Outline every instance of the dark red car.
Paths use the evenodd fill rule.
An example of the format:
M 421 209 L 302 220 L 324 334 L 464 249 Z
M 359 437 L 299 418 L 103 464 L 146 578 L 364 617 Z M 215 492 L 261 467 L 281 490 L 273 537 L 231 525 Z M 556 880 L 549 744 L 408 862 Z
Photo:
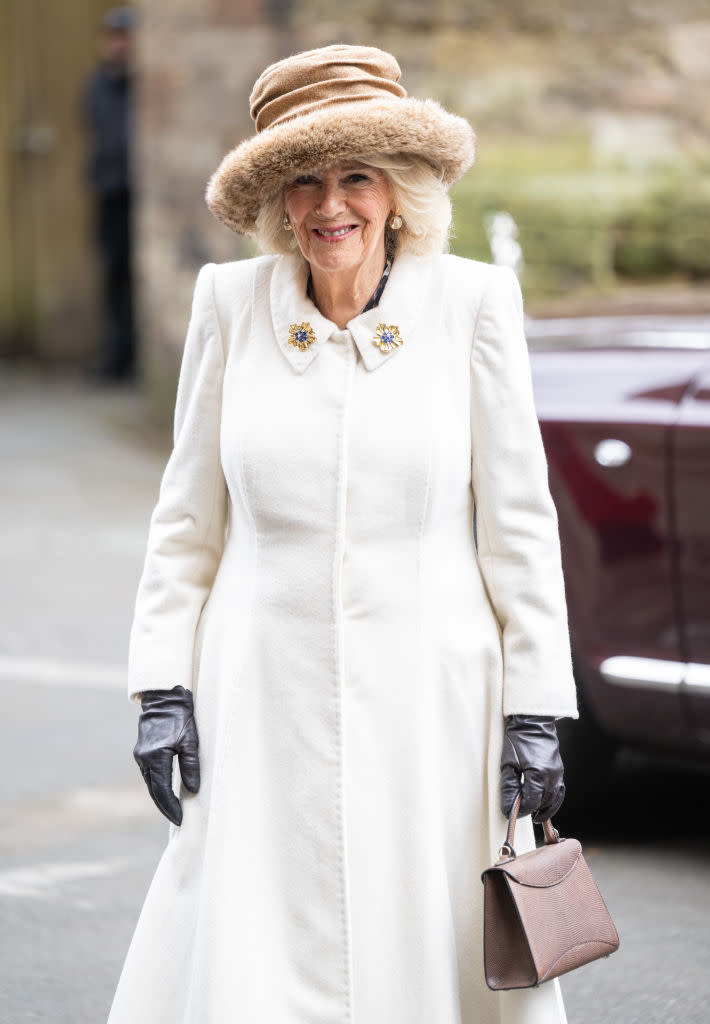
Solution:
M 574 659 L 581 710 L 580 722 L 559 722 L 570 795 L 577 801 L 605 780 L 598 766 L 610 766 L 615 750 L 626 745 L 688 758 L 710 759 L 710 319 L 664 320 L 655 318 L 528 321 L 527 327 L 537 408 L 549 464 L 550 485 L 558 513 Z

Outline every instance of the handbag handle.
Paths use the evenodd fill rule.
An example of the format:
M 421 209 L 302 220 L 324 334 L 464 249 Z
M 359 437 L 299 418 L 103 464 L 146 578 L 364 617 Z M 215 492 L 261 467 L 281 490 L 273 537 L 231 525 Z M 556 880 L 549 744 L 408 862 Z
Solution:
M 515 829 L 522 799 L 522 791 L 516 798 L 510 812 L 505 842 L 499 852 L 501 857 L 514 858 L 517 856 L 513 846 Z M 546 845 L 559 843 L 561 841 L 558 830 L 553 826 L 550 818 L 543 820 L 542 824 L 544 835 Z

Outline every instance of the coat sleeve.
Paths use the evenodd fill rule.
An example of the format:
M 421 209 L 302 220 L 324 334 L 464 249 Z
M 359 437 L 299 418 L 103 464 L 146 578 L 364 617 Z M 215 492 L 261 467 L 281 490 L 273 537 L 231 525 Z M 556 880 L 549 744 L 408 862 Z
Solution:
M 547 463 L 535 409 L 530 364 L 524 330 L 522 298 L 517 278 L 510 268 L 491 267 L 476 324 L 471 356 L 471 411 L 472 479 L 478 560 L 491 603 L 501 628 L 504 665 L 503 714 L 533 714 L 577 718 L 577 712 L 557 516 L 549 489 Z
M 208 264 L 201 269 L 195 285 L 192 309 L 180 371 L 174 417 L 174 447 L 162 478 L 158 500 L 151 518 L 145 561 L 137 593 L 129 647 L 129 698 L 138 700 L 142 689 L 169 689 L 178 684 L 192 690 L 194 641 L 198 621 L 216 575 L 223 550 L 228 509 L 227 490 L 220 457 L 220 436 L 224 351 L 214 303 L 213 288 L 214 265 Z

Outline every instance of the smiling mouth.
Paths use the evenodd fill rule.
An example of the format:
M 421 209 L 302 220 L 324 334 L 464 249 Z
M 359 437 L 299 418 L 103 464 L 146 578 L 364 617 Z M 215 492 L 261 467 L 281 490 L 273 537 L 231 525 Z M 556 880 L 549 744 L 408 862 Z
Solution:
M 314 233 L 323 239 L 334 240 L 342 238 L 350 234 L 356 230 L 357 225 L 352 224 L 329 229 L 323 228 L 318 228 L 314 229 Z

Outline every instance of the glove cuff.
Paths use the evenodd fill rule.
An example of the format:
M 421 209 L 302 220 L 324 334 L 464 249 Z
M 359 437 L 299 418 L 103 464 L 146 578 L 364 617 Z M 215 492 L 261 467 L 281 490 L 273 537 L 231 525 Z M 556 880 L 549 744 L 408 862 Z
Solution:
M 162 707 L 181 707 L 189 711 L 193 711 L 193 693 L 180 685 L 169 689 L 141 691 L 141 706 L 144 711 Z
M 506 716 L 505 720 L 506 726 L 516 726 L 539 723 L 553 723 L 557 720 L 555 716 L 551 715 L 516 714 Z

